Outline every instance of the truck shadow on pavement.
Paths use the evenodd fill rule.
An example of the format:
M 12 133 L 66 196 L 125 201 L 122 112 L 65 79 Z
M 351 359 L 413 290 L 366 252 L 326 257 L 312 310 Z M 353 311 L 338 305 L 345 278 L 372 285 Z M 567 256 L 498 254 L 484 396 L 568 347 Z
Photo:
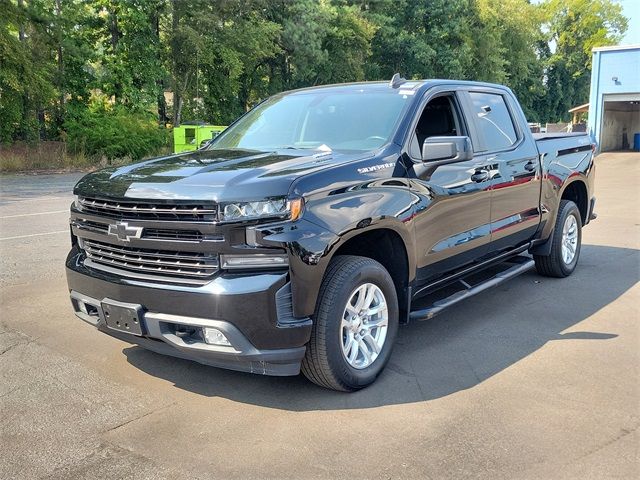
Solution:
M 550 342 L 562 341 L 570 349 L 573 342 L 604 341 L 617 337 L 615 332 L 584 331 L 573 327 L 613 302 L 638 281 L 639 250 L 602 246 L 584 245 L 577 271 L 569 279 L 553 279 L 539 276 L 533 271 L 466 301 L 428 321 L 411 323 L 401 327 L 391 360 L 375 384 L 359 392 L 348 394 L 330 391 L 316 386 L 302 377 L 267 377 L 223 370 L 156 354 L 136 346 L 126 348 L 124 352 L 130 364 L 151 375 L 168 380 L 178 388 L 205 396 L 225 398 L 239 402 L 286 410 L 301 411 L 352 409 L 419 402 L 440 398 L 474 387 L 527 357 Z

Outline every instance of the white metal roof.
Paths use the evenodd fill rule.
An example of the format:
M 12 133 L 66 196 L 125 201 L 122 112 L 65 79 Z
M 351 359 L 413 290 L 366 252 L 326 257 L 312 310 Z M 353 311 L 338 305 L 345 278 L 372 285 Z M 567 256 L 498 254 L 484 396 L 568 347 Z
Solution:
M 596 47 L 592 48 L 592 52 L 601 51 L 614 51 L 623 50 L 636 49 L 640 49 L 640 44 L 635 44 L 631 45 L 624 45 L 612 46 Z

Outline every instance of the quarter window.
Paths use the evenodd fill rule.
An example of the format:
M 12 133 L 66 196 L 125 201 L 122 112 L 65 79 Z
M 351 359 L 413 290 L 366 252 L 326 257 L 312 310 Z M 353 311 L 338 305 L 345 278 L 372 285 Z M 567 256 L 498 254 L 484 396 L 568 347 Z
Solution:
M 500 150 L 511 147 L 517 141 L 517 136 L 513 121 L 504 99 L 503 95 L 478 92 L 469 92 L 472 102 L 477 121 L 475 122 L 479 129 L 484 140 L 485 146 L 488 151 L 493 151 Z

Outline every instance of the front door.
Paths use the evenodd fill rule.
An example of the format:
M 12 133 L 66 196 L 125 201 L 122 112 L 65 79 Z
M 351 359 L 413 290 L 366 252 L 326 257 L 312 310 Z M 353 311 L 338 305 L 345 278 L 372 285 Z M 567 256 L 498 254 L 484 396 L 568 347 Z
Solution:
M 490 236 L 491 186 L 491 175 L 487 167 L 486 155 L 480 154 L 470 160 L 434 167 L 420 160 L 421 145 L 424 140 L 432 136 L 470 136 L 460 109 L 460 99 L 457 92 L 442 92 L 430 99 L 423 110 L 410 140 L 409 153 L 413 159 L 412 186 L 424 201 L 417 208 L 415 224 L 417 267 L 417 280 L 420 285 L 445 273 L 470 263 L 487 253 Z

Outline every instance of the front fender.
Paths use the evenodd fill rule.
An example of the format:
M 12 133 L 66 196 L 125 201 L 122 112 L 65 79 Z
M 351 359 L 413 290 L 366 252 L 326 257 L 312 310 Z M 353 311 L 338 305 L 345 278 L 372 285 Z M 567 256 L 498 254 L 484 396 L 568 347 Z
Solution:
M 295 222 L 256 228 L 256 239 L 258 243 L 286 249 L 289 259 L 289 267 L 292 297 L 293 316 L 297 318 L 309 317 L 313 314 L 321 282 L 336 245 L 340 242 L 340 237 L 336 234 L 305 219 L 301 219 Z
M 388 187 L 368 190 L 344 191 L 306 204 L 303 218 L 295 222 L 269 226 L 257 229 L 258 243 L 283 248 L 288 252 L 293 300 L 294 317 L 305 317 L 313 314 L 322 280 L 329 263 L 341 246 L 358 235 L 378 229 L 388 229 L 397 233 L 401 238 L 405 246 L 411 282 L 415 273 L 416 255 L 413 237 L 413 219 L 415 212 L 415 205 L 420 197 L 409 191 L 401 188 Z

